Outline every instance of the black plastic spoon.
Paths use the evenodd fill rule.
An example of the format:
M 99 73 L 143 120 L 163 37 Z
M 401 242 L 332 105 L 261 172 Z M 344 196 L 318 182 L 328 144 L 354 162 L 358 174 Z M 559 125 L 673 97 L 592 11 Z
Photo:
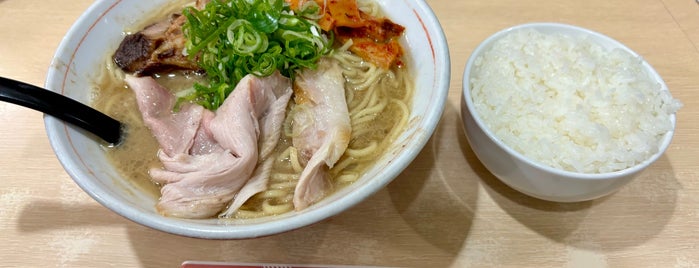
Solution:
M 0 100 L 12 103 L 36 110 L 52 116 L 74 125 L 94 134 L 110 144 L 117 145 L 121 141 L 123 125 L 122 123 L 84 104 L 63 95 L 29 84 L 6 78 L 0 77 Z

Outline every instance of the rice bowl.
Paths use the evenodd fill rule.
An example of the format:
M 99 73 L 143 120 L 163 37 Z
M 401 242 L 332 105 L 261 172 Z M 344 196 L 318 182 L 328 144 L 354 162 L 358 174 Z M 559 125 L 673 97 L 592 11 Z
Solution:
M 574 26 L 550 23 L 531 23 L 510 28 L 495 34 L 483 42 L 473 53 L 466 66 L 463 85 L 462 116 L 469 141 L 475 153 L 490 171 L 508 185 L 527 194 L 546 200 L 567 202 L 589 200 L 615 191 L 662 154 L 671 140 L 675 122 L 674 112 L 682 105 L 671 97 L 664 82 L 648 63 L 627 47 L 604 35 Z

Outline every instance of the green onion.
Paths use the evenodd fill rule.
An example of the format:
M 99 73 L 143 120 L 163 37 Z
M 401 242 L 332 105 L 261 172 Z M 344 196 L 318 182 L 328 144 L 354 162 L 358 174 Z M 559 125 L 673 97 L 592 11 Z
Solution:
M 190 58 L 198 58 L 198 64 L 206 73 L 208 84 L 196 84 L 193 91 L 177 101 L 193 101 L 211 110 L 216 110 L 244 76 L 251 74 L 262 77 L 270 75 L 279 70 L 283 76 L 293 78 L 295 70 L 302 68 L 315 68 L 321 56 L 329 54 L 331 50 L 332 38 L 321 32 L 320 28 L 314 20 L 320 16 L 320 9 L 317 4 L 306 5 L 296 13 L 291 11 L 288 4 L 283 0 L 213 0 L 200 10 L 191 7 L 185 8 L 183 13 L 188 19 L 182 27 L 187 40 L 186 51 Z

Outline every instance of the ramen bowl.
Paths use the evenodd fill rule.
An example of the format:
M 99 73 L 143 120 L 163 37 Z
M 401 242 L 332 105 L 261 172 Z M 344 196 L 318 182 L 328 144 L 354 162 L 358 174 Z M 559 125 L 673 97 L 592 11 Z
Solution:
M 423 1 L 388 0 L 378 2 L 387 17 L 407 28 L 401 41 L 406 53 L 406 62 L 413 68 L 415 89 L 408 126 L 388 149 L 356 182 L 335 192 L 307 208 L 275 216 L 244 220 L 216 218 L 197 220 L 161 216 L 155 209 L 157 198 L 145 193 L 122 176 L 108 160 L 102 143 L 94 136 L 50 116 L 45 116 L 45 125 L 50 143 L 65 170 L 79 186 L 95 200 L 112 211 L 136 223 L 165 232 L 185 236 L 212 239 L 233 239 L 250 238 L 276 234 L 309 225 L 335 215 L 355 205 L 384 187 L 405 169 L 421 150 L 432 134 L 443 112 L 450 80 L 450 59 L 446 40 L 440 24 L 429 6 Z M 95 72 L 102 67 L 106 58 L 116 49 L 129 27 L 141 21 L 143 17 L 171 1 L 167 0 L 144 1 L 125 0 L 121 1 L 97 1 L 77 20 L 60 44 L 48 73 L 45 86 L 49 89 L 87 104 L 91 102 L 96 76 Z
M 520 63 L 519 55 L 523 58 L 568 57 L 562 50 L 546 47 L 553 54 L 549 55 L 537 50 L 527 50 L 521 54 L 511 53 L 509 42 L 515 43 L 520 37 L 503 39 L 515 32 L 521 33 L 533 30 L 542 34 L 576 37 L 572 42 L 594 43 L 609 51 L 616 49 L 627 52 L 633 62 L 640 63 L 639 71 L 646 73 L 653 85 L 669 95 L 667 86 L 655 70 L 635 52 L 612 38 L 590 30 L 570 25 L 551 23 L 530 23 L 516 26 L 502 30 L 484 40 L 473 52 L 468 60 L 464 70 L 461 112 L 464 128 L 472 150 L 487 169 L 503 183 L 527 195 L 545 200 L 557 202 L 575 202 L 595 199 L 615 192 L 660 158 L 671 142 L 675 125 L 675 111 L 670 112 L 665 123 L 668 131 L 656 135 L 657 145 L 651 153 L 633 164 L 614 170 L 608 167 L 614 161 L 596 160 L 599 168 L 591 173 L 578 168 L 568 168 L 578 165 L 585 167 L 591 161 L 586 158 L 607 159 L 617 150 L 602 150 L 597 154 L 580 150 L 576 153 L 566 153 L 565 141 L 577 139 L 576 128 L 567 129 L 567 135 L 552 135 L 544 130 L 561 125 L 568 126 L 568 122 L 574 122 L 567 113 L 569 106 L 584 107 L 584 103 L 569 101 L 541 101 L 547 106 L 537 106 L 540 100 L 527 94 L 535 95 L 533 90 L 521 89 L 524 94 L 514 93 L 520 86 L 513 86 L 501 92 L 493 81 L 510 81 L 514 76 L 523 77 L 535 76 L 536 81 L 546 81 L 536 86 L 555 85 L 553 78 L 539 78 L 537 74 L 527 73 L 528 68 L 543 68 L 545 74 L 568 76 L 577 71 L 572 65 L 559 65 L 569 68 L 562 72 L 550 71 L 537 62 Z M 598 132 L 600 137 L 589 140 L 599 148 L 606 146 L 611 147 L 615 143 L 602 143 L 609 138 L 604 135 L 605 127 L 587 128 Z M 494 63 L 502 61 L 494 54 L 499 56 L 511 66 L 526 66 L 526 68 L 513 71 Z M 679 109 L 680 103 L 668 96 L 666 101 L 671 110 Z M 550 164 L 552 159 L 573 159 L 565 164 Z M 626 156 L 631 149 L 619 146 L 624 152 L 620 156 Z M 580 81 L 593 80 L 592 76 L 581 76 Z M 558 90 L 555 96 L 562 96 L 568 92 Z M 630 96 L 620 96 L 621 101 L 628 100 Z M 509 102 L 503 100 L 511 97 L 517 101 Z M 602 64 L 592 65 L 587 62 L 584 66 L 602 66 Z M 476 104 L 486 106 L 480 111 Z M 526 37 L 533 42 L 538 38 Z M 557 62 L 545 66 L 558 66 Z M 529 119 L 542 117 L 540 121 Z M 586 96 L 593 93 L 578 93 Z M 623 124 L 624 117 L 618 117 Z M 497 66 L 493 70 L 487 66 Z

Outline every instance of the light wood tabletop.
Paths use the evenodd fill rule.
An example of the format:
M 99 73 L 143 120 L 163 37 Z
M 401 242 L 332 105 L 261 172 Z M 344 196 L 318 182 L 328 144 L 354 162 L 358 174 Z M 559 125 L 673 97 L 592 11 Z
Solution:
M 62 168 L 48 142 L 41 113 L 8 103 L 0 103 L 0 267 L 178 267 L 185 260 L 375 266 L 428 267 L 699 267 L 699 68 L 699 5 L 693 0 L 598 0 L 576 1 L 532 0 L 488 0 L 468 1 L 428 0 L 446 32 L 451 58 L 451 85 L 446 108 L 436 132 L 411 165 L 388 186 L 350 210 L 316 224 L 282 234 L 247 240 L 204 240 L 171 235 L 136 224 L 99 205 L 79 188 Z M 483 39 L 501 29 L 521 23 L 543 21 L 568 23 L 598 31 L 622 42 L 643 56 L 663 77 L 674 97 L 685 105 L 678 113 L 675 137 L 669 150 L 652 166 L 618 192 L 596 200 L 577 203 L 552 203 L 528 197 L 506 186 L 485 169 L 472 152 L 463 131 L 459 113 L 462 72 L 469 55 Z M 54 51 L 69 28 L 93 0 L 0 0 L 0 75 L 42 86 Z

